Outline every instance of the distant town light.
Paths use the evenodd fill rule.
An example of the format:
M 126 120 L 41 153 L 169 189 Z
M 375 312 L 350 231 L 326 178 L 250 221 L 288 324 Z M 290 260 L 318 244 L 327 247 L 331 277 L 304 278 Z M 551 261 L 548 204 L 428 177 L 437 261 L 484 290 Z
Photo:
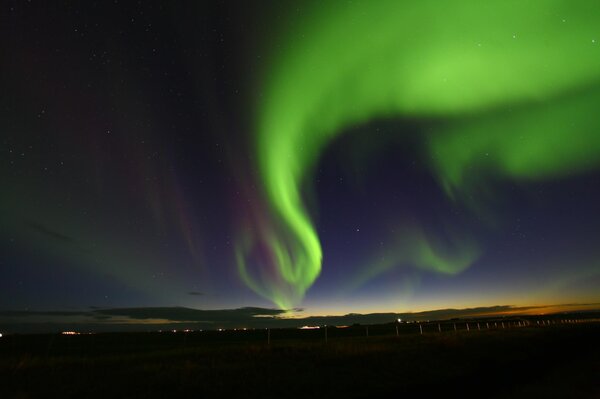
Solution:
M 0 333 L 0 337 L 1 339 L 3 335 L 1 334 L 3 333 Z
M 318 329 L 321 327 L 319 326 L 303 326 L 298 329 L 301 329 L 307 330 L 314 329 Z
M 400 318 L 397 319 L 398 323 L 402 323 L 402 319 Z
M 60 334 L 65 335 L 79 335 L 79 333 L 75 331 L 64 331 Z

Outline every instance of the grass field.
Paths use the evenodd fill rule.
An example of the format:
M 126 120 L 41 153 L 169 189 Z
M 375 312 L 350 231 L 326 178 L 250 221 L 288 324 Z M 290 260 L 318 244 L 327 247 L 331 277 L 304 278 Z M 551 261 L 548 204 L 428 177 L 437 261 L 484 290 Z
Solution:
M 227 397 L 400 397 L 408 395 L 421 398 L 478 397 L 600 398 L 600 323 L 564 324 L 515 328 L 477 329 L 466 331 L 464 321 L 456 333 L 448 322 L 439 334 L 436 324 L 428 324 L 421 335 L 415 325 L 402 327 L 396 336 L 394 325 L 370 326 L 368 338 L 364 326 L 328 330 L 328 341 L 324 340 L 324 330 L 272 330 L 270 345 L 265 330 L 179 333 L 122 333 L 67 336 L 57 335 L 20 335 L 6 336 L 0 339 L 0 398 L 90 397 L 94 398 Z

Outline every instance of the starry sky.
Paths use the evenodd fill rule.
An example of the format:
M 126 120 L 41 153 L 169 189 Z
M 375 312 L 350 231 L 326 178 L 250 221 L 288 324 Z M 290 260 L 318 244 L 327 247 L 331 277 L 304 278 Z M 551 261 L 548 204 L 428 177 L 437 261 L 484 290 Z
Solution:
M 598 304 L 600 295 L 600 5 L 587 1 L 407 1 L 311 1 L 103 2 L 65 2 L 7 1 L 0 8 L 0 183 L 0 311 L 87 312 L 91 309 L 179 307 L 210 310 L 256 307 L 278 313 L 288 308 L 305 315 L 387 312 L 417 312 L 448 308 Z

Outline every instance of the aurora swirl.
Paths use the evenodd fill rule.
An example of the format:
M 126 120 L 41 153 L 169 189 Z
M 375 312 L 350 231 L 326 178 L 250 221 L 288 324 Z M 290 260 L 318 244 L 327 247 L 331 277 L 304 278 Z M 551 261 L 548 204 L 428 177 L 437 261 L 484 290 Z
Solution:
M 284 309 L 298 304 L 320 273 L 324 252 L 304 197 L 314 169 L 327 145 L 350 128 L 378 119 L 407 118 L 426 121 L 419 134 L 433 173 L 451 198 L 477 202 L 477 191 L 489 176 L 524 181 L 571 175 L 598 167 L 600 160 L 600 124 L 593 116 L 600 99 L 600 13 L 600 7 L 588 1 L 432 1 L 407 2 L 385 1 L 339 2 L 316 5 L 304 20 L 282 35 L 283 48 L 272 51 L 272 62 L 265 72 L 263 95 L 259 101 L 255 130 L 256 154 L 267 214 L 238 246 L 238 271 L 248 287 Z M 447 264 L 433 255 L 428 242 L 421 241 L 422 252 L 439 264 Z M 464 260 L 456 270 L 462 270 L 469 265 Z M 416 264 L 428 263 L 417 254 Z

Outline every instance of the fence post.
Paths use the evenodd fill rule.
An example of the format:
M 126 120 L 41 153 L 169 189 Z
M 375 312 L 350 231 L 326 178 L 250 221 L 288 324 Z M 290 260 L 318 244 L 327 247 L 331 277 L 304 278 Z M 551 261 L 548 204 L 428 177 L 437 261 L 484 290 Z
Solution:
M 438 331 L 441 332 L 441 326 L 439 322 L 438 325 Z
M 270 328 L 267 328 L 267 342 L 269 346 L 271 342 L 270 335 Z

